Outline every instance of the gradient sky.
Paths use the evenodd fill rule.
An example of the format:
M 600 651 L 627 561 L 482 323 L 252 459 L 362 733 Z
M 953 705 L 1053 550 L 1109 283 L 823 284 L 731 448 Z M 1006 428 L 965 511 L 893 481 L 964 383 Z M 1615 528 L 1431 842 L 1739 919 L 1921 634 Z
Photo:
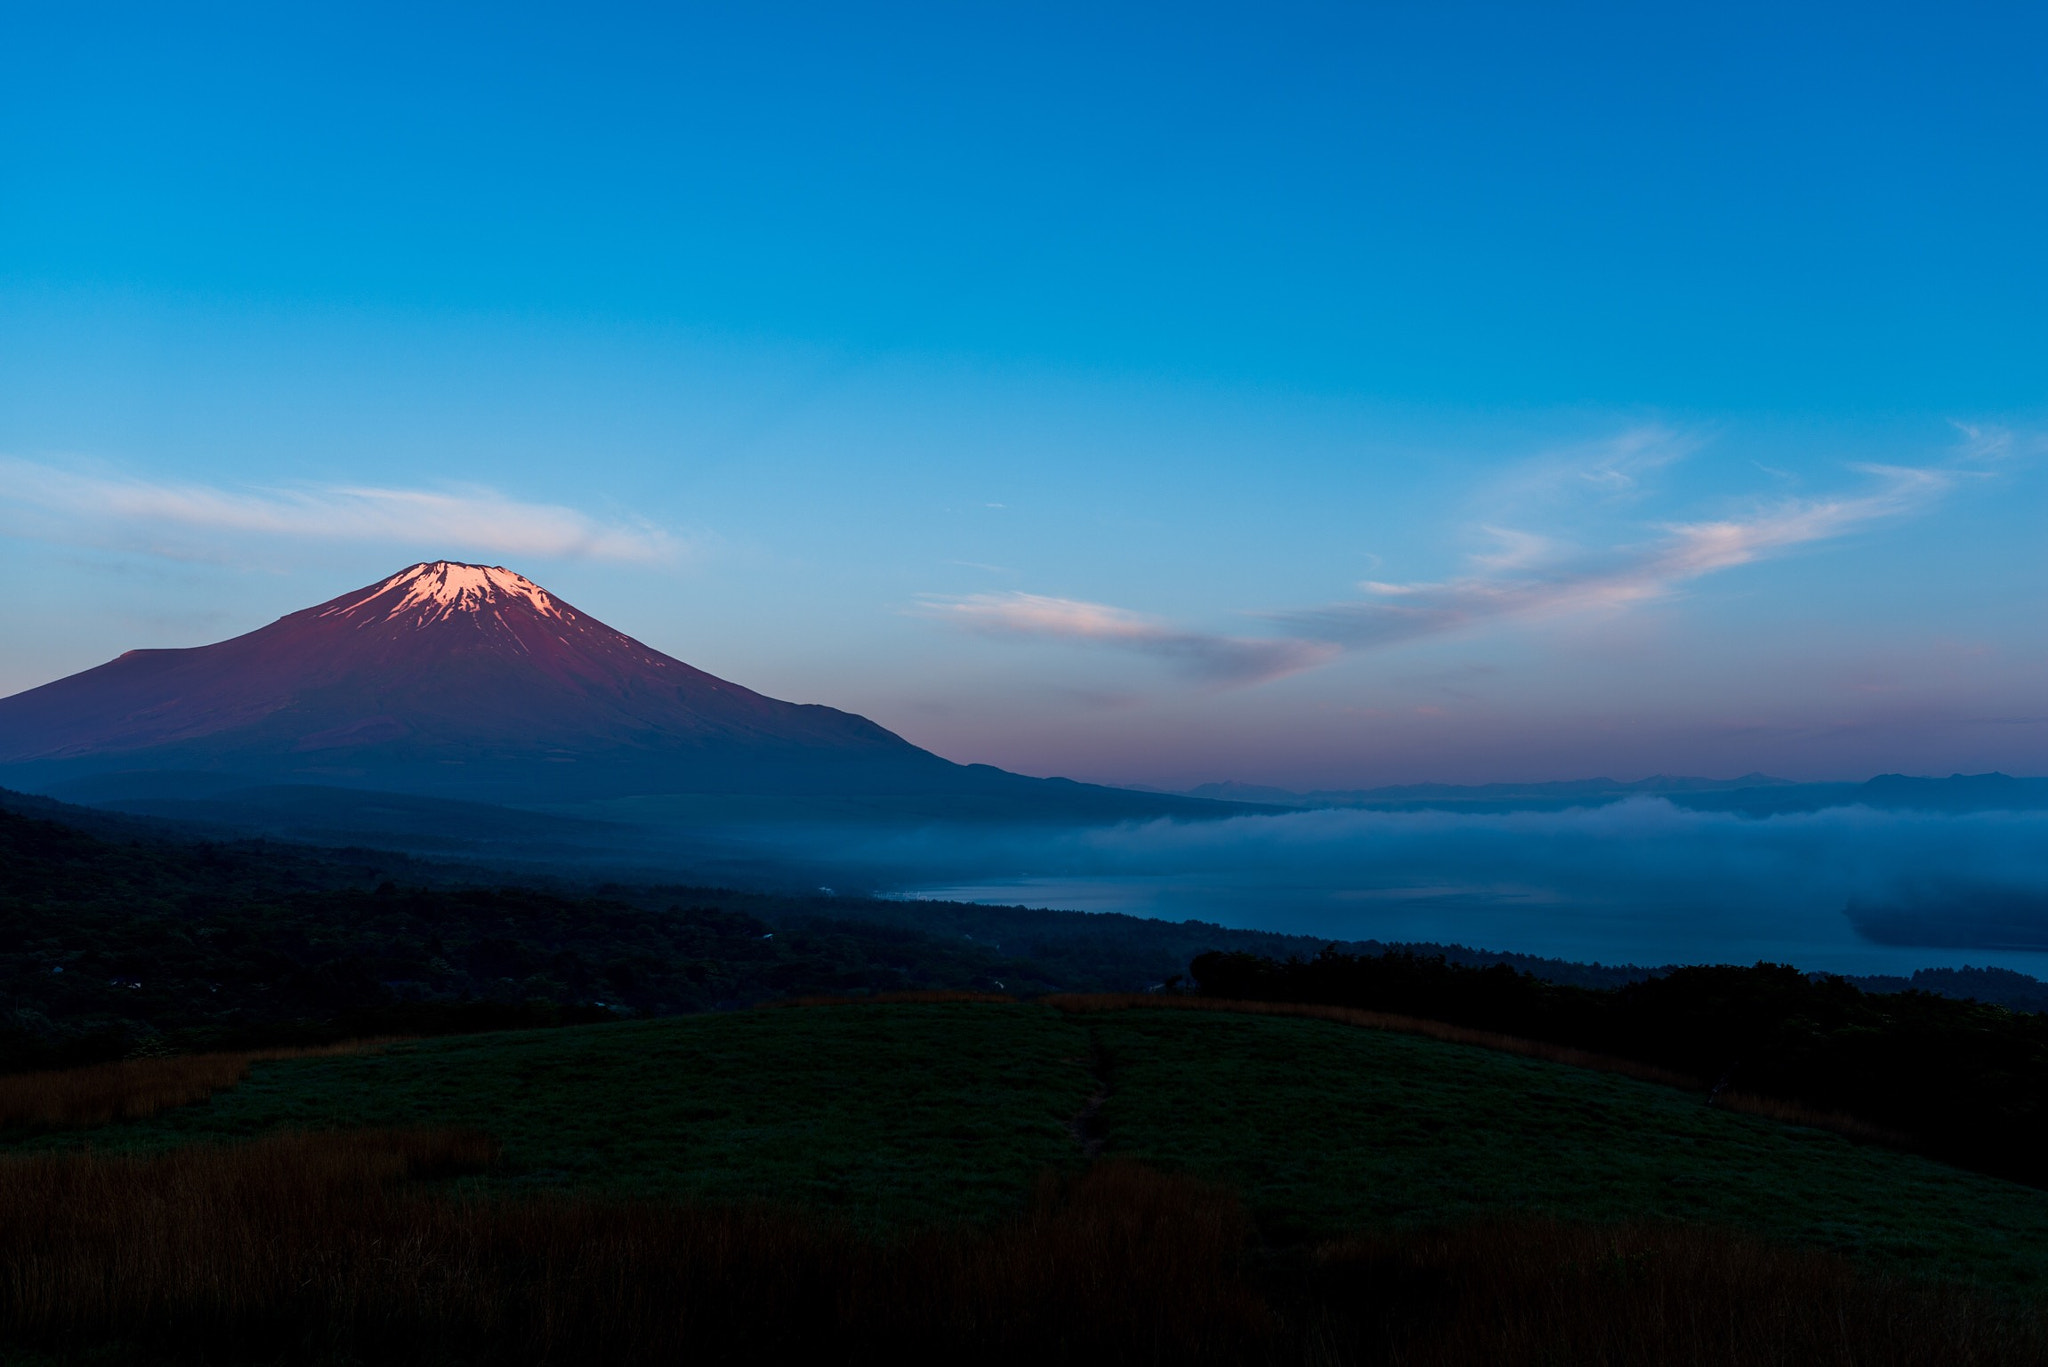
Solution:
M 219 640 L 429 557 L 503 562 L 656 647 L 768 693 L 856 709 L 955 759 L 1165 787 L 1227 778 L 1301 786 L 1766 771 L 1796 778 L 2048 767 L 2048 24 L 2039 6 L 822 7 L 350 6 L 11 6 L 0 69 L 0 694 L 93 665 L 125 649 Z

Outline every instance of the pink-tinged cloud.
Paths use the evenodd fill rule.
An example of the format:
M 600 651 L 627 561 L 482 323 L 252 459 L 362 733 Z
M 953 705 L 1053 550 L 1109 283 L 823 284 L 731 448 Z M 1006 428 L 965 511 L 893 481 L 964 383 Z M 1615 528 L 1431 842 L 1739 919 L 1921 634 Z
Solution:
M 1541 619 L 1598 610 L 1614 610 L 1667 596 L 1688 581 L 1852 532 L 1869 523 L 1915 512 L 1951 487 L 1954 476 L 1937 470 L 1869 466 L 1862 469 L 1878 479 L 1878 487 L 1861 496 L 1785 503 L 1746 518 L 1669 525 L 1660 541 L 1591 558 L 1568 559 L 1544 565 L 1534 553 L 1541 543 L 1519 536 L 1509 538 L 1506 554 L 1479 558 L 1486 572 L 1439 583 L 1367 582 L 1361 586 L 1373 599 L 1273 615 L 1307 638 L 1355 649 L 1376 647 L 1478 627 L 1491 622 Z
M 1186 631 L 1155 618 L 1110 605 L 1018 592 L 1003 592 L 951 598 L 931 597 L 920 603 L 919 614 L 984 634 L 1046 638 L 1097 644 L 1159 658 L 1191 678 L 1220 686 L 1244 686 L 1277 678 L 1321 665 L 1339 654 L 1338 648 L 1322 641 L 1242 637 Z
M 603 521 L 570 507 L 520 501 L 485 487 L 426 489 L 332 486 L 279 490 L 243 490 L 78 472 L 22 459 L 0 457 L 0 503 L 41 515 L 41 525 L 31 529 L 56 539 L 100 542 L 132 536 L 154 547 L 179 534 L 224 535 L 394 542 L 501 555 L 531 555 L 652 563 L 676 559 L 684 548 L 660 529 Z

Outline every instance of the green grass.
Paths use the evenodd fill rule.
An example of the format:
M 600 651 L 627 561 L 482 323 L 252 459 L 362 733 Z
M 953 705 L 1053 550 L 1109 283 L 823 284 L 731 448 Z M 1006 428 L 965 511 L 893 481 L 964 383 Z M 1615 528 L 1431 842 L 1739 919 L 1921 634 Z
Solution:
M 1456 1223 L 1521 1211 L 1591 1222 L 1637 1220 L 1709 1223 L 1877 1259 L 1885 1264 L 2006 1285 L 2048 1285 L 2048 1193 L 1819 1131 L 1707 1108 L 1697 1094 L 1467 1046 L 1311 1020 L 1204 1012 L 1136 1010 L 1087 1018 L 1117 1090 L 1104 1111 L 1110 1151 L 1222 1182 L 1242 1192 L 1273 1242 L 1336 1236 L 1361 1227 Z
M 264 1062 L 239 1087 L 152 1120 L 34 1142 L 148 1148 L 291 1128 L 459 1124 L 489 1131 L 505 1148 L 500 1185 L 800 1204 L 880 1227 L 993 1218 L 1020 1208 L 1039 1173 L 1081 1163 L 1068 1123 L 1096 1086 L 1092 1059 L 1105 1063 L 1114 1091 L 1103 1111 L 1110 1152 L 1223 1182 L 1243 1194 L 1269 1243 L 1284 1245 L 1374 1227 L 1435 1225 L 1527 1212 L 1592 1222 L 1650 1219 L 1714 1224 L 2005 1287 L 2048 1285 L 2048 1194 L 1825 1133 L 1705 1108 L 1696 1094 L 1479 1049 L 1312 1020 L 1149 1009 L 1068 1018 L 1042 1006 L 905 1004 L 751 1012 L 415 1042 L 378 1054 Z
M 490 1133 L 504 1148 L 504 1184 L 735 1201 L 786 1202 L 889 1225 L 986 1218 L 1019 1208 L 1045 1168 L 1079 1165 L 1067 1123 L 1093 1089 L 1085 1032 L 1050 1010 L 1029 1007 L 923 1005 L 761 1011 L 423 1041 L 376 1054 L 276 1061 L 256 1065 L 246 1082 L 205 1102 L 85 1136 L 93 1145 L 152 1148 L 208 1137 L 247 1136 L 279 1129 L 410 1125 L 475 1127 Z

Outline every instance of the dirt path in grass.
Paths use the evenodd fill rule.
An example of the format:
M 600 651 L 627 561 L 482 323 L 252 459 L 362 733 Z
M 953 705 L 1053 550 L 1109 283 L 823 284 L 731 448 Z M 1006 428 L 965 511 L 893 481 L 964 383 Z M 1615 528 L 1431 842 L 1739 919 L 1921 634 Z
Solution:
M 1090 1029 L 1089 1034 L 1090 1052 L 1089 1056 L 1090 1072 L 1097 1085 L 1081 1110 L 1068 1123 L 1068 1127 L 1084 1156 L 1092 1160 L 1101 1154 L 1107 1139 L 1107 1124 L 1101 1113 L 1113 1090 L 1109 1075 L 1109 1059 L 1096 1030 Z

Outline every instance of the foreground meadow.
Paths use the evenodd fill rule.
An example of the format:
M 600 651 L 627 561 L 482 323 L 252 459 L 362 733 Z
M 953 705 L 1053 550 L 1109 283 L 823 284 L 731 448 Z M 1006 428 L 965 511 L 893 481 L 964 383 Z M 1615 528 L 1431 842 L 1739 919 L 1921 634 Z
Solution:
M 10 1353 L 83 1360 L 710 1361 L 797 1354 L 849 1361 L 927 1360 L 969 1352 L 984 1360 L 1483 1362 L 2027 1362 L 2048 1353 L 2035 1296 L 2048 1277 L 2048 1194 L 1828 1133 L 1706 1107 L 1699 1095 L 1619 1075 L 1436 1040 L 1304 1018 L 1145 1009 L 1072 1014 L 1037 1004 L 915 1002 L 773 1010 L 387 1044 L 363 1052 L 249 1060 L 242 1080 L 148 1115 L 92 1127 L 15 1124 L 0 1171 L 0 1329 Z

